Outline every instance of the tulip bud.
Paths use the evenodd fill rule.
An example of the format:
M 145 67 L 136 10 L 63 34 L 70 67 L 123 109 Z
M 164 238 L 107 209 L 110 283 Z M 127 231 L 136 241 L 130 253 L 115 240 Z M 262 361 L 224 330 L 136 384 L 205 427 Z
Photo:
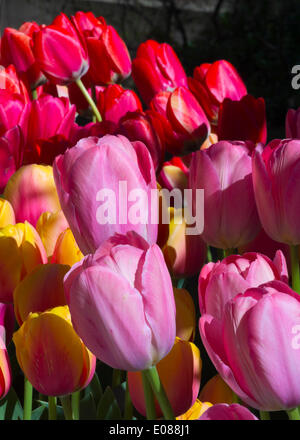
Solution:
M 47 211 L 56 212 L 61 209 L 53 177 L 52 167 L 32 164 L 23 166 L 12 176 L 8 182 L 3 195 L 12 205 L 15 213 L 16 221 L 20 222 L 29 221 L 34 227 L 36 224 L 38 219 L 42 213 Z
M 221 376 L 217 374 L 210 379 L 205 385 L 201 391 L 199 397 L 201 401 L 208 401 L 213 404 L 226 403 L 228 404 L 237 403 L 237 397 L 230 387 L 225 383 Z
M 36 229 L 40 236 L 46 251 L 48 258 L 52 256 L 59 236 L 63 232 L 68 228 L 68 224 L 66 218 L 61 210 L 53 213 L 47 212 L 42 213 L 38 220 L 36 225 Z
M 245 407 L 241 405 L 237 404 L 233 404 L 229 405 L 225 404 L 217 404 L 219 405 L 214 405 L 206 410 L 201 416 L 198 420 L 258 420 L 256 416 L 252 413 Z
M 57 240 L 53 254 L 51 262 L 56 263 L 68 265 L 71 267 L 76 263 L 80 261 L 85 256 L 81 252 L 76 242 L 73 234 L 69 227 L 63 232 L 61 233 Z
M 13 339 L 16 349 L 16 354 L 18 362 L 25 375 L 36 390 L 43 394 L 53 396 L 64 396 L 79 390 L 87 386 L 94 375 L 95 367 L 95 358 L 86 348 L 72 327 L 69 311 L 67 306 L 62 307 L 57 307 L 41 313 L 31 313 L 18 331 L 14 333 Z
M 193 299 L 187 290 L 183 289 L 174 288 L 174 295 L 176 307 L 176 336 L 183 340 L 188 341 L 193 341 L 195 337 L 196 317 L 196 313 Z
M 14 211 L 11 204 L 7 200 L 0 198 L 0 228 L 2 228 L 9 225 L 14 225 L 15 223 L 15 216 Z

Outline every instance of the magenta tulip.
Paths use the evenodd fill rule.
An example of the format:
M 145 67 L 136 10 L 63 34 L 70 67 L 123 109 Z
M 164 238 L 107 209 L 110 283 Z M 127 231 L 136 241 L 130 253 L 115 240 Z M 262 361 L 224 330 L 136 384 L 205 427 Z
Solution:
M 285 122 L 286 136 L 288 138 L 300 138 L 300 106 L 297 110 L 291 109 L 289 109 L 287 113 Z
M 102 244 L 94 255 L 88 255 L 81 261 L 73 266 L 65 278 L 65 292 L 75 330 L 89 349 L 102 361 L 114 368 L 131 371 L 138 371 L 150 368 L 167 355 L 173 346 L 176 332 L 175 303 L 171 280 L 161 252 L 157 245 L 150 246 L 138 235 L 132 233 L 126 236 L 116 236 Z
M 299 341 L 300 319 L 300 298 L 298 294 L 290 289 L 288 285 L 280 281 L 272 281 L 256 288 L 249 289 L 243 294 L 238 295 L 226 304 L 224 315 L 220 320 L 208 314 L 201 316 L 199 325 L 202 341 L 211 359 L 222 378 L 245 403 L 260 410 L 269 411 L 290 410 L 300 405 L 300 385 L 299 381 L 300 367 L 300 345 Z
M 249 147 L 252 143 L 234 142 L 224 142 L 219 142 L 204 150 L 194 153 L 190 168 L 189 183 L 191 189 L 204 189 L 204 225 L 203 238 L 209 245 L 219 248 L 235 248 L 251 241 L 259 233 L 260 225 L 256 208 L 253 189 L 252 176 L 251 151 Z
M 151 203 L 151 190 L 156 189 L 156 182 L 153 164 L 150 154 L 144 144 L 140 142 L 131 143 L 123 136 L 112 136 L 108 135 L 101 138 L 89 137 L 78 142 L 76 146 L 57 158 L 54 163 L 54 175 L 58 193 L 63 211 L 80 249 L 84 254 L 93 253 L 98 248 L 100 244 L 115 233 L 124 233 L 133 230 L 141 235 L 151 244 L 156 243 L 157 233 L 157 223 L 151 220 L 157 219 L 158 204 L 156 199 Z M 130 201 L 130 193 L 133 199 L 139 198 L 138 207 Z M 143 189 L 143 197 L 137 196 L 135 192 Z M 137 216 L 130 216 L 137 209 Z
M 221 262 L 205 264 L 200 273 L 198 287 L 200 312 L 203 314 L 207 313 L 219 319 L 223 316 L 226 303 L 240 293 L 244 293 L 247 289 L 255 287 L 267 282 L 275 280 L 279 280 L 288 283 L 288 273 L 285 258 L 281 251 L 277 251 L 273 261 L 264 255 L 254 252 L 241 255 L 230 255 Z
M 210 407 L 206 410 L 198 420 L 258 420 L 256 416 L 245 407 L 241 405 L 237 404 L 233 404 L 229 405 L 224 403 L 225 404 L 217 404 Z

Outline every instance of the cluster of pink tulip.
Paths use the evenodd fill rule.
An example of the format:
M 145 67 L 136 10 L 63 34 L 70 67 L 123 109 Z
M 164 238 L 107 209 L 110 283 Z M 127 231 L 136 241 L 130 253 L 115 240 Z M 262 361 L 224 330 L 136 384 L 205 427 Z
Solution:
M 114 28 L 91 12 L 78 12 L 70 18 L 62 13 L 48 26 L 27 21 L 18 29 L 6 28 L 1 36 L 0 57 L 0 273 L 0 403 L 16 401 L 11 358 L 15 353 L 19 370 L 24 374 L 24 402 L 20 418 L 28 419 L 41 417 L 75 419 L 83 418 L 83 407 L 89 405 L 90 418 L 133 418 L 193 420 L 247 420 L 268 419 L 271 411 L 286 411 L 290 419 L 300 419 L 300 276 L 299 272 L 300 212 L 300 109 L 287 111 L 285 139 L 267 141 L 265 101 L 250 95 L 234 66 L 224 60 L 200 64 L 189 79 L 172 47 L 152 40 L 141 43 L 132 62 L 125 43 Z M 156 189 L 204 191 L 204 228 L 201 234 L 187 235 L 186 207 L 167 206 L 161 191 L 149 208 L 149 200 Z M 120 182 L 126 182 L 128 191 L 142 190 L 148 197 L 139 205 L 141 210 L 157 217 L 159 222 L 133 222 L 127 214 L 120 220 L 120 213 L 127 212 L 134 200 L 124 198 L 118 193 Z M 100 189 L 113 191 L 117 214 L 115 222 L 99 223 Z M 199 349 L 194 342 L 199 337 L 217 373 L 203 386 L 201 382 L 202 363 Z M 103 363 L 111 367 L 113 384 L 104 390 L 99 368 Z M 199 307 L 194 298 L 183 286 L 197 276 Z M 131 74 L 138 93 L 120 85 Z M 115 389 L 122 388 L 123 403 L 118 406 Z M 161 217 L 164 210 L 170 213 L 170 224 L 163 224 Z M 200 311 L 199 330 L 195 323 Z

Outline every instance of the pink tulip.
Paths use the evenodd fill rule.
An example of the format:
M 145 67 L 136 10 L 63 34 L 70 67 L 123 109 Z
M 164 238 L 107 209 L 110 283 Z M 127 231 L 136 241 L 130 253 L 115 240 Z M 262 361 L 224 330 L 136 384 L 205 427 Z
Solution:
M 165 91 L 173 91 L 176 87 L 183 86 L 187 86 L 187 78 L 183 68 L 176 54 L 170 45 L 166 43 L 160 44 L 153 40 L 148 40 L 140 45 L 137 51 L 136 57 L 133 61 L 132 68 L 132 75 L 136 85 L 145 103 L 148 104 L 157 93 Z
M 14 307 L 12 303 L 1 303 L 0 301 L 0 328 L 3 327 L 2 330 L 2 337 L 6 345 L 8 345 L 12 338 L 15 326 L 15 320 Z M 0 329 L 0 333 L 1 335 L 1 331 Z
M 262 153 L 256 151 L 253 156 L 253 183 L 256 202 L 259 215 L 263 228 L 272 239 L 281 242 L 291 245 L 296 245 L 300 243 L 300 226 L 299 205 L 300 201 L 299 197 L 300 185 L 299 177 L 300 155 L 300 140 L 275 140 L 268 144 Z
M 273 411 L 293 409 L 300 404 L 300 386 L 299 382 L 300 366 L 299 336 L 300 322 L 300 298 L 298 294 L 290 289 L 288 285 L 280 281 L 272 281 L 259 287 L 246 290 L 243 294 L 238 295 L 226 304 L 224 315 L 220 320 L 208 314 L 202 316 L 199 323 L 201 338 L 210 358 L 223 379 L 243 401 L 252 407 L 265 411 Z
M 241 255 L 230 255 L 221 262 L 205 264 L 200 273 L 198 287 L 200 312 L 203 314 L 207 313 L 219 319 L 223 316 L 226 303 L 240 293 L 244 293 L 247 289 L 258 286 L 269 281 L 278 280 L 288 283 L 288 273 L 285 258 L 282 252 L 278 250 L 273 261 L 264 255 L 254 252 Z
M 287 113 L 285 122 L 286 136 L 288 138 L 300 138 L 300 106 L 297 110 L 291 109 L 289 109 Z
M 73 324 L 76 331 L 86 345 L 99 359 L 112 367 L 129 371 L 138 371 L 146 369 L 156 364 L 169 353 L 174 344 L 176 331 L 175 304 L 171 280 L 161 252 L 157 245 L 150 246 L 138 235 L 132 233 L 126 236 L 116 236 L 102 244 L 94 255 L 88 255 L 81 261 L 73 266 L 65 278 L 65 293 L 67 302 L 69 306 Z
M 19 94 L 23 96 L 25 102 L 29 102 L 29 96 L 28 91 L 25 84 L 18 74 L 13 64 L 9 64 L 5 69 L 1 65 L 0 72 L 0 89 L 6 90 L 12 93 Z
M 195 68 L 193 78 L 189 78 L 189 88 L 194 94 L 210 120 L 216 121 L 218 118 L 218 110 L 225 98 L 229 98 L 234 101 L 239 101 L 247 92 L 246 87 L 238 73 L 232 64 L 225 60 L 219 60 L 211 64 L 207 63 L 201 65 Z
M 6 131 L 18 125 L 21 127 L 26 137 L 26 130 L 28 117 L 30 108 L 30 104 L 26 103 L 23 96 L 19 94 L 12 93 L 6 90 L 0 89 L 0 136 L 4 135 Z
M 249 242 L 258 234 L 260 227 L 254 196 L 252 178 L 252 168 L 249 144 L 241 142 L 224 142 L 219 142 L 204 150 L 194 153 L 190 168 L 189 185 L 192 189 L 204 189 L 204 225 L 203 238 L 209 245 L 220 248 L 235 248 Z
M 156 198 L 151 204 L 151 190 L 156 188 L 156 182 L 154 169 L 150 154 L 142 142 L 131 143 L 124 136 L 112 136 L 108 135 L 101 138 L 90 137 L 79 141 L 77 145 L 56 159 L 54 163 L 54 176 L 62 208 L 79 247 L 84 254 L 95 252 L 100 244 L 116 232 L 123 233 L 133 230 L 138 233 L 151 244 L 156 243 L 157 233 L 157 224 L 152 219 L 157 219 L 158 204 Z M 132 224 L 130 214 L 134 206 L 123 192 L 121 185 L 127 185 L 127 194 L 130 195 L 131 190 L 143 190 L 146 197 L 140 197 L 139 205 L 141 218 L 137 215 Z
M 219 404 L 209 407 L 201 416 L 198 420 L 258 420 L 256 416 L 252 413 L 245 407 L 241 405 L 237 404 L 233 404 L 229 405 L 224 403 L 223 404 Z
M 12 309 L 10 308 L 13 306 L 0 303 L 0 400 L 5 397 L 9 390 L 11 385 L 11 370 L 10 363 L 6 347 L 7 343 L 6 328 L 6 324 L 8 308 Z
M 24 138 L 20 127 L 18 125 L 8 130 L 0 139 L 0 190 L 2 193 L 8 181 L 13 174 L 21 167 L 23 159 L 24 151 Z
M 164 163 L 162 167 L 161 171 L 158 177 L 158 181 L 162 187 L 167 189 L 171 191 L 172 189 L 177 188 L 182 190 L 182 191 L 188 187 L 188 181 L 189 169 L 180 157 L 175 156 L 169 161 Z

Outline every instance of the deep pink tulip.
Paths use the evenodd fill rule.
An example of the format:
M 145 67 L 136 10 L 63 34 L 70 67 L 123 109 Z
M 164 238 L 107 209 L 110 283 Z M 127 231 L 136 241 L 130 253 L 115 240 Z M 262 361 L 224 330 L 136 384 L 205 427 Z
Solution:
M 160 115 L 161 122 L 163 129 L 163 137 L 162 142 L 164 142 L 166 148 L 171 154 L 176 155 L 185 154 L 191 151 L 199 149 L 199 148 L 205 140 L 210 132 L 210 125 L 203 110 L 191 92 L 185 87 L 179 87 L 172 92 L 160 92 L 153 98 L 149 107 Z
M 219 320 L 208 314 L 202 316 L 199 323 L 201 338 L 210 358 L 223 379 L 243 401 L 252 407 L 265 411 L 274 411 L 296 408 L 300 403 L 300 386 L 299 382 L 300 366 L 300 345 L 299 340 L 300 318 L 300 298 L 298 294 L 289 288 L 287 284 L 280 281 L 272 281 L 259 287 L 246 290 L 243 294 L 238 295 L 226 304 L 223 318 Z
M 131 371 L 138 371 L 146 369 L 156 364 L 169 353 L 173 346 L 176 332 L 175 305 L 171 279 L 159 247 L 155 244 L 150 246 L 140 237 L 132 233 L 126 236 L 115 237 L 102 244 L 94 255 L 88 255 L 81 261 L 73 266 L 65 278 L 65 292 L 75 330 L 89 349 L 102 361 L 114 368 Z
M 11 370 L 9 358 L 6 347 L 9 341 L 8 338 L 12 335 L 7 335 L 7 331 L 11 332 L 11 328 L 7 329 L 7 324 L 12 325 L 7 321 L 15 322 L 12 320 L 11 309 L 13 312 L 13 306 L 1 303 L 0 304 L 0 400 L 5 397 L 8 392 L 10 388 L 12 379 L 11 376 Z
M 101 243 L 116 232 L 123 233 L 133 230 L 141 235 L 151 244 L 156 243 L 157 233 L 157 223 L 150 218 L 157 219 L 158 204 L 156 197 L 151 204 L 151 190 L 156 188 L 156 181 L 154 167 L 150 154 L 144 144 L 140 142 L 132 143 L 122 135 L 116 136 L 107 135 L 101 138 L 89 137 L 78 142 L 76 146 L 66 151 L 64 155 L 59 156 L 54 163 L 54 176 L 62 208 L 79 247 L 84 254 L 93 253 Z M 139 200 L 140 213 L 136 215 L 136 225 L 130 221 L 130 213 L 134 206 L 122 189 L 127 184 L 127 194 L 130 195 L 131 190 L 143 190 L 148 199 Z
M 224 403 L 222 404 L 217 404 L 210 407 L 206 410 L 198 420 L 258 420 L 256 416 L 245 407 L 239 404 L 233 404 L 229 405 Z
M 20 126 L 25 137 L 26 137 L 27 129 L 28 118 L 30 109 L 30 104 L 25 102 L 24 98 L 22 95 L 9 92 L 8 90 L 0 90 L 0 136 L 4 135 L 6 131 L 18 125 Z
M 267 139 L 267 130 L 265 106 L 265 102 L 263 98 L 255 98 L 251 95 L 246 95 L 238 101 L 236 101 L 226 98 L 220 107 L 217 132 L 219 140 L 234 140 L 247 141 L 249 140 L 255 143 L 261 142 L 265 143 Z
M 205 111 L 209 119 L 213 121 L 217 121 L 219 108 L 225 98 L 229 98 L 234 101 L 239 101 L 243 96 L 247 94 L 247 89 L 241 78 L 233 65 L 229 62 L 225 60 L 218 60 L 211 64 L 207 63 L 201 65 L 195 68 L 194 71 L 193 78 L 189 78 L 188 81 L 189 87 L 198 100 L 200 104 Z
M 288 283 L 288 273 L 285 258 L 279 249 L 273 261 L 264 255 L 254 252 L 241 255 L 232 255 L 227 257 L 223 260 L 216 263 L 211 262 L 205 265 L 200 272 L 198 287 L 200 311 L 202 315 L 206 313 L 211 315 L 219 319 L 223 316 L 226 303 L 240 293 L 244 293 L 247 289 L 252 288 L 273 280 L 279 280 Z
M 126 45 L 117 32 L 112 26 L 107 25 L 105 20 L 102 16 L 96 18 L 92 12 L 86 12 L 78 11 L 73 18 L 74 24 L 84 37 L 90 60 L 90 67 L 87 76 L 92 83 L 99 85 L 104 85 L 119 82 L 128 77 L 131 72 L 131 59 Z
M 300 138 L 300 106 L 297 110 L 291 109 L 288 110 L 286 117 L 285 123 L 286 137 L 289 138 Z
M 19 169 L 22 164 L 24 151 L 24 139 L 23 134 L 19 126 L 18 125 L 8 130 L 0 139 L 0 189 L 1 193 L 2 193 L 10 177 Z
M 258 233 L 260 229 L 260 225 L 255 203 L 252 179 L 252 167 L 249 144 L 241 142 L 226 142 L 222 141 L 215 144 L 206 149 L 194 153 L 190 168 L 189 185 L 191 189 L 204 189 L 204 225 L 203 238 L 209 245 L 219 248 L 236 248 L 251 241 Z
M 82 77 L 87 71 L 89 67 L 89 60 L 85 45 L 81 36 L 66 15 L 62 13 L 55 18 L 51 25 L 47 26 L 42 26 L 40 30 L 33 35 L 33 52 L 36 60 L 41 70 L 50 81 L 56 84 L 68 84 Z
M 123 89 L 123 87 L 117 84 L 113 84 L 106 87 L 101 88 L 97 86 L 97 106 L 99 110 L 103 120 L 111 122 L 117 125 L 122 117 L 126 115 L 129 112 L 142 111 L 142 105 L 138 97 L 133 90 L 129 90 Z
M 133 61 L 132 66 L 132 75 L 139 92 L 146 104 L 149 104 L 151 100 L 157 93 L 167 91 L 169 92 L 180 86 L 187 86 L 187 78 L 184 70 L 176 54 L 170 45 L 166 43 L 160 44 L 153 40 L 149 40 L 139 45 L 137 52 L 136 57 Z
M 288 244 L 296 245 L 300 243 L 300 217 L 299 213 L 300 199 L 299 195 L 300 191 L 299 170 L 300 164 L 300 140 L 275 140 L 268 144 L 262 153 L 255 151 L 253 158 L 253 180 L 255 197 L 258 211 L 261 222 L 264 229 L 270 237 L 274 240 Z
M 3 327 L 2 330 L 2 337 L 6 345 L 8 345 L 12 338 L 15 326 L 15 320 L 14 307 L 12 303 L 1 303 L 0 301 L 0 328 Z M 1 329 L 0 331 L 0 336 L 1 334 Z M 1 393 L 0 391 L 0 395 L 1 397 Z
M 144 113 L 140 111 L 134 111 L 136 112 L 127 113 L 120 121 L 119 128 L 119 132 L 125 136 L 131 141 L 140 141 L 144 143 L 148 149 L 150 153 L 156 170 L 160 168 L 164 155 L 164 147 L 153 125 L 151 115 L 151 111 Z
M 6 68 L 0 67 L 0 89 L 6 90 L 10 92 L 15 94 L 19 94 L 23 96 L 25 102 L 28 102 L 30 100 L 27 88 L 24 82 L 17 73 L 14 65 L 10 64 Z
M 162 187 L 167 189 L 171 191 L 172 189 L 177 188 L 183 190 L 188 187 L 188 181 L 189 169 L 180 157 L 175 156 L 169 161 L 164 163 L 158 178 L 158 182 L 160 183 Z

